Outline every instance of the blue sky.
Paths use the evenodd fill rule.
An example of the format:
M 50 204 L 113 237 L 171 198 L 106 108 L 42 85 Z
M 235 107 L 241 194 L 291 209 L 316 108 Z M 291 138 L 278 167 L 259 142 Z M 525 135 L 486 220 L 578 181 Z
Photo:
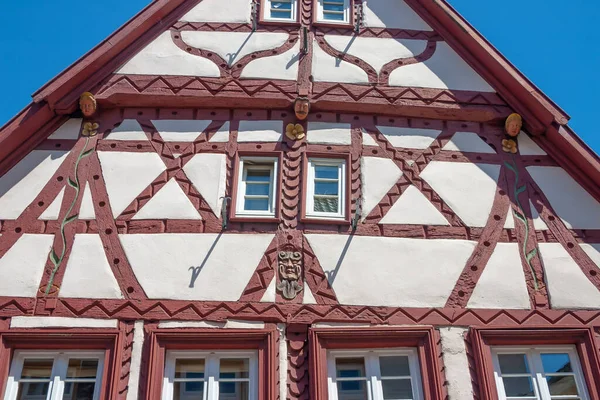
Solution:
M 600 2 L 589 0 L 504 0 L 500 1 L 450 0 L 451 4 L 464 16 L 515 65 L 572 117 L 570 124 L 576 131 L 596 152 L 600 153 L 600 133 L 596 129 L 597 101 L 594 95 L 600 91 L 600 53 L 597 49 L 600 33 L 597 27 L 600 16 Z M 0 73 L 4 78 L 2 94 L 0 98 L 0 126 L 5 123 L 30 102 L 31 94 L 93 47 L 148 4 L 150 0 L 105 0 L 94 2 L 75 0 L 21 0 L 4 2 L 0 16 Z

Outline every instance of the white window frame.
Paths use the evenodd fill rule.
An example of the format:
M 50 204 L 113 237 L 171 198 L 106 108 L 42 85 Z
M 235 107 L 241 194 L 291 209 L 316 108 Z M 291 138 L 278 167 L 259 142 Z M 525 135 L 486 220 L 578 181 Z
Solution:
M 348 24 L 352 21 L 350 21 L 351 6 L 350 8 L 351 0 L 334 0 L 335 1 L 341 2 L 343 1 L 344 5 L 344 12 L 343 10 L 344 20 L 342 21 L 325 19 L 324 10 L 324 2 L 330 0 L 318 0 L 317 5 L 317 22 L 321 22 L 337 24 Z
M 238 169 L 238 175 L 235 217 L 253 217 L 257 218 L 264 217 L 275 217 L 276 211 L 277 190 L 279 163 L 278 157 L 240 157 Z M 248 168 L 260 170 L 269 170 L 270 172 L 269 210 L 265 211 L 249 210 L 244 209 L 246 193 L 246 178 Z M 251 161 L 262 165 L 250 165 Z
M 285 2 L 291 2 L 291 19 L 283 18 L 279 18 L 271 17 L 272 3 L 275 2 L 279 2 L 276 0 L 263 0 L 263 19 L 267 21 L 289 22 L 293 22 L 297 21 L 297 4 L 298 0 L 279 0 Z
M 383 392 L 381 374 L 379 361 L 379 357 L 384 356 L 407 356 L 409 360 L 409 364 L 411 375 L 411 383 L 413 391 L 413 400 L 424 400 L 423 385 L 420 373 L 420 366 L 417 348 L 400 348 L 398 349 L 380 349 L 358 350 L 331 350 L 327 352 L 328 372 L 328 400 L 338 400 L 337 387 L 336 364 L 335 363 L 336 358 L 349 358 L 360 357 L 365 359 L 365 369 L 367 393 L 370 400 L 383 400 Z
M 345 220 L 346 216 L 346 190 L 347 188 L 346 159 L 314 158 L 308 158 L 308 164 L 306 194 L 306 203 L 305 214 L 307 218 L 322 219 L 336 219 Z M 315 181 L 315 166 L 333 166 L 338 167 L 338 193 L 339 199 L 338 204 L 339 208 L 339 212 L 335 213 L 325 212 L 318 212 L 314 211 Z
M 173 400 L 173 387 L 175 372 L 176 359 L 189 359 L 202 358 L 205 360 L 204 384 L 204 400 L 219 400 L 219 385 L 220 359 L 237 358 L 249 358 L 249 400 L 258 400 L 258 357 L 256 351 L 194 351 L 167 351 L 165 362 L 165 370 L 163 380 L 162 400 Z
M 526 354 L 528 366 L 533 382 L 534 390 L 535 394 L 539 400 L 551 400 L 550 394 L 542 364 L 541 353 L 565 353 L 569 355 L 577 388 L 579 392 L 579 396 L 558 396 L 565 400 L 578 398 L 585 400 L 589 399 L 587 388 L 576 348 L 573 346 L 546 346 L 524 347 L 506 347 L 503 346 L 491 348 L 494 370 L 494 377 L 498 393 L 499 400 L 507 400 L 498 357 L 499 354 Z M 520 374 L 510 374 L 510 376 L 520 376 Z M 528 374 L 522 374 L 523 377 Z
M 90 359 L 98 359 L 98 366 L 95 381 L 94 395 L 93 399 L 98 400 L 101 392 L 102 378 L 104 370 L 104 361 L 105 353 L 101 351 L 27 351 L 16 350 L 11 365 L 4 396 L 4 400 L 15 400 L 17 396 L 24 362 L 27 359 L 53 359 L 53 365 L 49 386 L 47 400 L 62 400 L 64 392 L 65 383 L 69 381 L 66 377 L 69 359 L 77 358 Z

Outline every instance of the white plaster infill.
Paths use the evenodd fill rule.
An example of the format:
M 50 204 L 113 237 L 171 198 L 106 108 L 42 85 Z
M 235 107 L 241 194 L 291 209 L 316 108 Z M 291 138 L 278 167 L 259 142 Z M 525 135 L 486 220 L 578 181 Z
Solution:
M 83 119 L 79 118 L 73 118 L 68 120 L 56 130 L 53 134 L 48 137 L 48 139 L 59 140 L 78 140 L 80 131 Z
M 137 320 L 134 325 L 134 333 L 129 378 L 127 395 L 126 400 L 138 400 L 139 382 L 141 371 L 142 352 L 145 339 L 144 334 L 144 320 Z
M 57 220 L 59 216 L 60 210 L 64 196 L 65 190 L 64 186 L 59 193 L 53 201 L 48 207 L 41 215 L 39 218 L 41 220 Z
M 136 213 L 132 220 L 155 219 L 201 220 L 202 219 L 198 211 L 185 194 L 175 179 L 176 178 L 172 178 Z
M 114 319 L 101 319 L 79 318 L 57 317 L 34 317 L 19 316 L 15 317 L 11 317 L 10 329 L 21 328 L 101 328 L 118 328 L 118 320 Z
M 400 148 L 421 149 L 425 149 L 429 147 L 437 137 L 441 134 L 441 130 L 427 129 L 410 128 L 387 126 L 379 126 L 378 124 L 377 128 L 384 136 L 389 141 L 392 146 Z
M 182 31 L 181 36 L 182 40 L 189 46 L 200 49 L 213 52 L 217 54 L 226 61 L 230 67 L 247 55 L 260 51 L 276 49 L 284 45 L 289 38 L 289 34 L 285 33 L 261 32 L 224 32 L 202 31 Z
M 312 75 L 315 82 L 332 82 L 349 83 L 364 84 L 369 82 L 367 73 L 359 67 L 355 65 L 330 55 L 320 48 L 317 41 L 313 39 Z
M 138 121 L 133 119 L 124 119 L 118 127 L 114 128 L 103 140 L 118 140 L 122 141 L 126 140 L 137 141 L 148 141 L 148 138 L 145 133 Z
M 346 54 L 363 60 L 373 67 L 375 71 L 379 74 L 384 65 L 394 60 L 398 59 L 411 58 L 424 52 L 427 46 L 427 41 L 423 40 L 405 39 L 374 38 L 350 36 L 331 35 L 325 35 L 325 41 L 333 48 L 342 54 Z
M 362 219 L 364 220 L 377 205 L 385 195 L 401 177 L 403 173 L 391 159 L 374 157 L 363 157 L 361 160 L 361 167 L 363 200 L 362 209 Z
M 473 398 L 473 388 L 469 372 L 469 364 L 466 351 L 465 338 L 468 329 L 457 327 L 440 327 L 441 342 L 446 379 L 448 383 L 448 391 L 449 399 L 465 400 Z
M 400 224 L 423 225 L 451 225 L 441 213 L 414 185 L 410 185 L 401 195 L 380 221 L 381 224 Z
M 226 143 L 229 141 L 230 135 L 230 123 L 231 122 L 227 121 L 222 126 L 210 139 L 209 142 L 217 142 Z
M 243 69 L 240 77 L 243 79 L 266 79 L 289 80 L 296 80 L 298 76 L 298 70 L 300 54 L 300 42 L 298 41 L 292 48 L 283 53 L 271 56 L 258 58 L 248 63 Z
M 491 154 L 497 153 L 485 142 L 475 133 L 471 132 L 456 132 L 455 134 L 442 149 L 443 150 L 451 151 L 472 152 Z
M 212 121 L 210 120 L 151 120 L 152 123 L 163 140 L 167 142 L 192 142 L 209 126 Z
M 422 62 L 399 67 L 390 73 L 389 78 L 389 85 L 394 86 L 411 87 L 430 88 L 471 91 L 486 92 L 494 92 L 494 89 L 484 80 L 453 50 L 444 42 L 437 42 L 437 47 L 435 52 L 431 58 Z
M 520 135 L 518 137 L 518 149 L 520 155 L 547 155 L 547 153 L 532 140 L 525 132 L 521 131 Z
M 251 23 L 251 0 L 203 0 L 182 17 L 180 21 L 189 22 L 209 22 L 232 23 Z
M 256 121 L 252 120 L 244 120 L 239 122 L 238 137 L 238 142 L 278 142 L 282 140 L 283 128 L 283 121 L 279 120 L 262 120 Z
M 220 77 L 220 71 L 217 65 L 208 59 L 190 54 L 179 48 L 173 41 L 170 31 L 166 31 L 157 38 L 132 58 L 115 73 L 119 74 L 140 75 L 190 76 L 209 77 Z
M 260 300 L 260 302 L 265 302 L 272 303 L 276 302 L 276 281 L 278 280 L 274 276 L 270 283 L 265 292 Z
M 363 2 L 363 9 L 364 19 L 363 23 L 365 27 L 390 28 L 425 31 L 432 31 L 432 29 L 418 14 L 413 11 L 411 7 L 406 4 L 404 0 L 367 0 Z
M 232 329 L 264 329 L 265 325 L 264 322 L 260 321 L 234 320 L 230 319 L 225 322 L 209 321 L 161 321 L 159 324 L 159 329 L 169 329 L 192 328 L 209 328 Z
M 344 123 L 311 122 L 309 122 L 307 132 L 307 142 L 311 144 L 321 144 L 344 145 L 351 145 L 351 125 Z
M 183 168 L 186 175 L 191 181 L 196 189 L 201 194 L 213 211 L 216 216 L 220 216 L 222 205 L 222 200 L 225 195 L 226 185 L 226 176 L 227 172 L 226 157 L 224 154 L 219 154 L 201 153 L 194 156 Z

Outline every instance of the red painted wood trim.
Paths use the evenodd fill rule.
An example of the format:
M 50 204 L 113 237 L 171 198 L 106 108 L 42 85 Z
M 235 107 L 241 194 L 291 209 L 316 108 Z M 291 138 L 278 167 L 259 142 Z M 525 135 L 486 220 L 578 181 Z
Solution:
M 576 346 L 583 373 L 591 400 L 600 400 L 599 388 L 596 383 L 600 381 L 600 365 L 594 339 L 593 329 L 589 328 L 570 328 L 560 329 L 556 328 L 540 329 L 523 329 L 519 330 L 502 328 L 496 329 L 489 329 L 471 328 L 470 337 L 474 350 L 474 355 L 480 390 L 481 399 L 498 400 L 498 395 L 493 373 L 494 369 L 490 347 L 495 346 L 515 346 L 530 345 L 535 346 L 572 344 Z
M 328 399 L 327 382 L 327 350 L 336 349 L 361 349 L 411 347 L 416 347 L 418 352 L 421 376 L 425 400 L 444 400 L 442 386 L 443 382 L 441 378 L 439 361 L 441 357 L 437 348 L 435 330 L 431 327 L 392 327 L 352 328 L 346 327 L 342 328 L 311 328 L 309 332 L 309 341 L 311 358 L 310 363 L 310 374 L 312 378 L 311 391 L 311 399 Z
M 258 355 L 259 399 L 270 400 L 277 400 L 277 382 L 278 378 L 275 355 L 277 351 L 276 345 L 278 333 L 276 329 L 254 329 L 250 330 L 232 329 L 191 329 L 187 328 L 175 329 L 150 329 L 148 338 L 150 350 L 148 379 L 145 383 L 148 400 L 160 400 L 162 395 L 162 386 L 166 351 L 171 350 L 258 350 Z

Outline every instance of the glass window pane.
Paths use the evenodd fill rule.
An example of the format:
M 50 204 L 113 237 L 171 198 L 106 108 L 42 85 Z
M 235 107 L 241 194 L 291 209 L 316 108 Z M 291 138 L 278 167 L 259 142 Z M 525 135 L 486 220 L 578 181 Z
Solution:
M 95 387 L 95 383 L 91 382 L 71 382 L 69 386 L 65 385 L 65 391 L 63 395 L 63 400 L 93 400 Z
M 344 382 L 337 382 L 338 400 L 368 400 L 366 386 L 366 381 L 348 381 Z
M 345 377 L 344 374 L 350 374 L 350 377 L 366 377 L 365 370 L 364 358 L 360 357 L 361 358 L 336 358 L 336 377 Z M 343 371 L 353 371 L 348 373 Z
M 53 359 L 26 359 L 24 362 L 21 377 L 21 379 L 50 379 L 52 370 L 53 363 Z
M 219 382 L 219 400 L 249 400 L 249 382 Z
M 174 382 L 173 387 L 173 400 L 202 400 L 204 391 L 204 382 Z
M 268 184 L 259 184 L 247 183 L 246 186 L 246 195 L 259 195 L 268 196 L 270 193 L 270 185 Z
M 325 3 L 324 6 L 324 10 L 327 11 L 343 11 L 344 9 L 344 8 L 343 4 L 333 4 Z
M 269 209 L 269 199 L 264 198 L 266 199 L 245 199 L 244 206 L 244 210 L 251 211 L 268 211 Z
M 291 19 L 291 11 L 279 11 L 271 10 L 271 18 L 286 19 Z
M 338 213 L 338 199 L 336 198 L 333 199 L 329 198 L 314 198 L 314 212 L 321 212 Z
M 175 367 L 175 379 L 181 378 L 196 379 L 203 379 L 205 370 L 205 359 L 177 359 Z
M 291 5 L 292 7 L 291 1 L 287 2 L 281 1 L 272 1 L 271 4 L 271 8 L 281 10 L 291 10 Z
M 233 378 L 238 379 L 242 379 L 249 378 L 249 358 L 244 358 L 242 359 L 220 359 L 220 377 L 226 379 L 231 379 Z
M 389 377 L 410 376 L 409 360 L 408 356 L 386 356 L 379 358 L 381 374 L 382 377 Z
M 527 363 L 527 358 L 525 354 L 499 354 L 498 356 L 501 372 L 503 374 L 529 373 L 529 369 Z
M 334 179 L 338 179 L 339 177 L 339 171 L 338 173 L 339 167 L 337 166 L 332 166 L 316 165 L 315 168 L 315 178 Z
M 578 395 L 577 387 L 574 376 L 553 376 L 551 377 L 546 377 L 551 396 L 552 395 L 554 396 L 563 395 Z
M 568 354 L 564 353 L 553 353 L 549 354 L 541 354 L 542 361 L 545 373 L 573 372 L 570 359 Z
M 535 396 L 532 379 L 531 377 L 504 377 L 503 379 L 505 391 L 507 397 L 518 397 Z
M 325 20 L 344 21 L 344 15 L 342 14 L 338 14 L 324 13 L 324 18 Z
M 315 194 L 318 195 L 338 195 L 338 182 L 321 182 L 317 181 L 316 183 L 315 181 Z
M 69 359 L 67 374 L 67 378 L 76 378 L 95 379 L 96 377 L 98 366 L 98 359 Z
M 49 383 L 20 383 L 18 392 L 17 396 L 17 400 L 23 400 L 38 399 L 45 400 L 47 396 L 49 388 Z
M 246 180 L 252 182 L 270 182 L 270 170 L 258 169 L 253 169 L 247 168 Z
M 382 380 L 383 396 L 384 400 L 393 399 L 413 399 L 411 380 L 407 379 L 400 380 Z

